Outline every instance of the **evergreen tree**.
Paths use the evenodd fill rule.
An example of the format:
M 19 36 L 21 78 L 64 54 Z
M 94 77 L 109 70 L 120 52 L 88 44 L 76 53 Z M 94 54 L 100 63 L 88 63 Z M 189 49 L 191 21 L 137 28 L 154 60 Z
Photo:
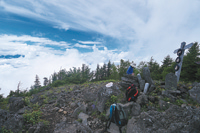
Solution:
M 196 78 L 200 78 L 199 77 L 198 71 L 199 65 L 195 63 L 198 62 L 200 59 L 198 56 L 200 55 L 199 50 L 199 46 L 197 42 L 195 43 L 193 43 L 195 44 L 191 47 L 183 58 L 183 62 L 182 67 L 180 80 L 182 80 L 186 82 L 193 82 L 199 79 Z
M 172 65 L 173 59 L 169 56 L 171 55 L 167 55 L 162 62 L 161 71 L 161 72 L 165 69 L 163 68 L 170 67 Z
M 151 75 L 152 79 L 157 80 L 161 79 L 162 78 L 161 71 L 159 64 L 155 61 L 154 60 L 152 56 L 149 62 L 147 62 Z
M 36 75 L 34 83 L 35 83 L 34 86 L 34 88 L 38 88 L 41 87 L 38 75 Z
M 112 67 L 110 60 L 109 61 L 107 65 L 107 78 L 109 78 L 111 74 L 111 65 Z
M 102 76 L 103 74 L 102 79 L 103 80 L 105 80 L 107 76 L 106 64 L 104 63 L 103 67 L 102 68 Z
M 66 76 L 66 71 L 63 69 L 61 69 L 58 73 L 57 75 L 57 79 L 60 80 L 64 80 Z
M 118 80 L 119 78 L 119 74 L 117 70 L 117 68 L 114 63 L 111 65 L 111 72 L 110 79 L 113 79 Z
M 57 75 L 55 71 L 52 75 L 52 82 L 55 82 L 57 79 Z
M 47 86 L 49 81 L 47 77 L 42 78 L 44 79 L 43 85 L 46 86 Z
M 120 61 L 120 65 L 118 70 L 119 72 L 119 78 L 121 78 L 125 73 L 126 75 L 126 72 L 129 66 L 130 66 L 130 62 L 128 61 L 124 61 L 122 58 Z
M 95 76 L 95 80 L 98 81 L 99 79 L 100 71 L 99 64 L 97 64 L 97 66 Z
M 82 68 L 81 75 L 82 78 L 81 83 L 83 83 L 90 80 L 91 77 L 90 70 L 89 66 L 87 66 L 84 64 L 82 64 Z

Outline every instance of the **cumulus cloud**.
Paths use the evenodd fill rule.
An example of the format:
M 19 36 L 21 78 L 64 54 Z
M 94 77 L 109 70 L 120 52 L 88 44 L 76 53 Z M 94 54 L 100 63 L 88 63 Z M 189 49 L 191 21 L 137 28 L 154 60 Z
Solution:
M 14 58 L 10 59 L 0 58 L 0 87 L 2 88 L 1 93 L 4 93 L 6 97 L 11 90 L 16 90 L 19 82 L 21 82 L 23 90 L 29 87 L 34 84 L 35 77 L 36 73 L 40 79 L 42 85 L 44 76 L 48 78 L 54 71 L 57 72 L 62 68 L 68 70 L 73 67 L 81 67 L 82 63 L 89 65 L 92 70 L 95 70 L 98 63 L 101 64 L 108 62 L 109 58 L 112 62 L 120 60 L 122 58 L 126 58 L 124 57 L 128 54 L 125 52 L 116 53 L 115 54 L 116 50 L 108 50 L 105 46 L 103 50 L 99 50 L 95 45 L 91 46 L 92 52 L 86 53 L 81 53 L 76 49 L 72 47 L 66 48 L 66 51 L 55 50 L 52 48 L 45 47 L 45 46 L 41 44 L 47 44 L 51 42 L 52 44 L 56 44 L 59 46 L 65 46 L 68 42 L 59 42 L 53 41 L 47 38 L 27 36 L 27 35 L 18 36 L 14 35 L 0 35 L 0 42 L 2 42 L 0 45 L 0 52 L 2 55 L 6 55 L 10 54 L 14 55 L 18 54 L 25 55 L 24 57 Z M 31 45 L 27 44 L 27 41 L 34 43 Z M 34 45 L 38 43 L 42 45 Z M 43 41 L 46 40 L 47 42 Z

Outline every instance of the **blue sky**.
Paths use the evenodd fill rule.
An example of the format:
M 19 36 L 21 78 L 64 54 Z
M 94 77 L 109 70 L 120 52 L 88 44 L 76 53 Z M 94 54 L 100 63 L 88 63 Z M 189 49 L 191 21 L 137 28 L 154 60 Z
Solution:
M 195 0 L 191 1 L 187 0 L 164 0 L 160 1 L 156 0 L 130 0 L 125 2 L 118 0 L 103 0 L 101 1 L 93 0 L 36 0 L 32 1 L 28 0 L 0 0 L 0 83 L 1 93 L 7 96 L 10 90 L 16 90 L 19 82 L 21 82 L 21 90 L 31 87 L 34 83 L 36 73 L 43 83 L 43 77 L 49 77 L 54 71 L 57 72 L 62 68 L 68 69 L 72 67 L 79 67 L 84 63 L 89 65 L 94 70 L 97 64 L 107 63 L 109 59 L 117 64 L 120 59 L 134 61 L 137 65 L 141 61 L 149 61 L 152 56 L 160 64 L 163 59 L 168 55 L 175 59 L 176 55 L 172 52 L 179 47 L 184 40 L 188 44 L 195 41 L 199 42 L 200 32 L 200 0 Z

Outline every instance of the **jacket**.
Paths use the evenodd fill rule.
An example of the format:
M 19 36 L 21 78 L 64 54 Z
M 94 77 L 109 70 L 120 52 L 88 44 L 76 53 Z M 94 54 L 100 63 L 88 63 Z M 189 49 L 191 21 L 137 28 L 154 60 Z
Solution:
M 127 71 L 127 74 L 132 74 L 134 69 L 132 68 L 134 67 L 130 66 L 129 67 Z

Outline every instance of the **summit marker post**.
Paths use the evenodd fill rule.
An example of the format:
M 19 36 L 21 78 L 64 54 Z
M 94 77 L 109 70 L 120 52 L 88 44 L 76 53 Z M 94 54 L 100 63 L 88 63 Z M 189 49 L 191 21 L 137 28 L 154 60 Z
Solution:
M 174 53 L 175 54 L 176 52 L 178 56 L 175 61 L 177 63 L 175 67 L 175 74 L 177 77 L 177 83 L 178 83 L 180 76 L 182 65 L 184 53 L 185 49 L 187 49 L 193 46 L 194 43 L 189 43 L 191 44 L 186 45 L 186 42 L 182 42 L 181 45 L 181 47 L 180 48 L 175 50 Z

